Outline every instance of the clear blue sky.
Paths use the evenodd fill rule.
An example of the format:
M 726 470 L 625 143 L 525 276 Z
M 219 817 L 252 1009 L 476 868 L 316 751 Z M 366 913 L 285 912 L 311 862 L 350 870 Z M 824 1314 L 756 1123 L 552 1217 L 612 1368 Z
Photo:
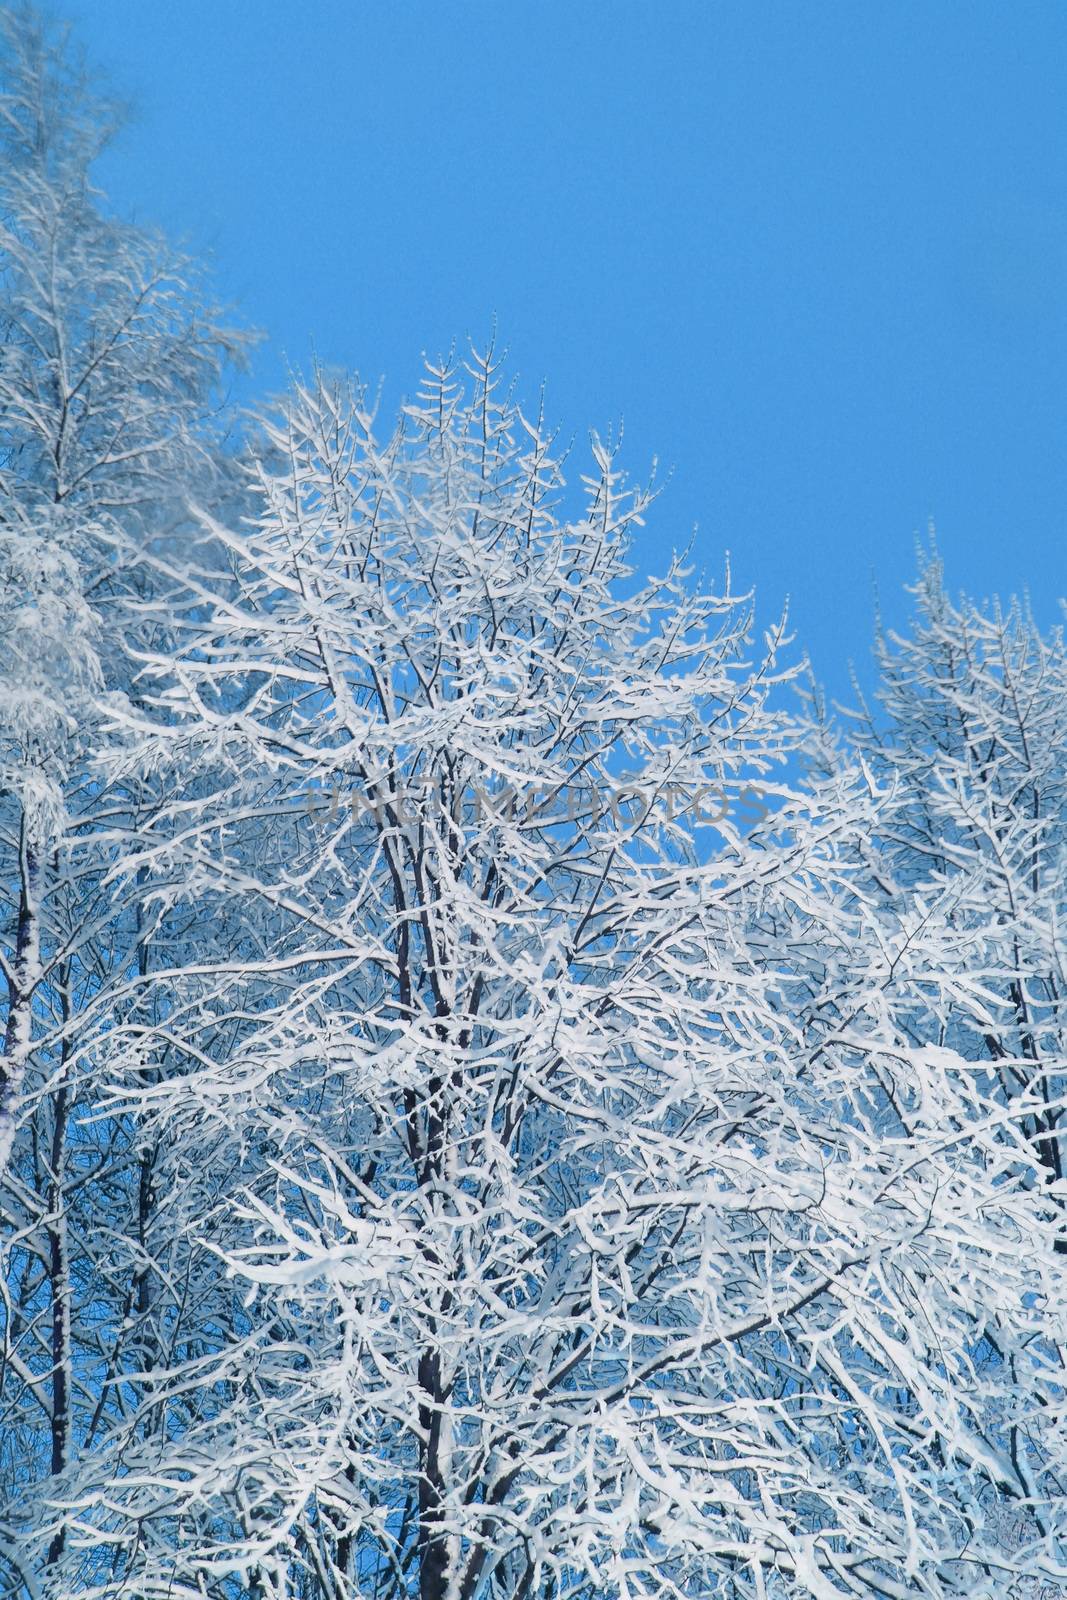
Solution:
M 414 381 L 421 352 L 488 332 L 494 313 L 526 397 L 547 381 L 548 410 L 569 436 L 625 419 L 627 461 L 642 475 L 653 453 L 676 470 L 638 549 L 650 570 L 698 524 L 697 557 L 713 573 L 729 547 L 738 583 L 755 583 L 767 620 L 788 592 L 799 639 L 832 691 L 844 690 L 849 656 L 867 674 L 875 580 L 890 620 L 902 617 L 916 534 L 934 518 L 951 585 L 983 594 L 1028 586 L 1043 621 L 1067 589 L 1067 5 L 1060 3 L 770 3 L 705 0 L 393 0 L 69 0 L 83 42 L 137 105 L 137 120 L 107 161 L 104 178 L 117 202 L 215 252 L 220 288 L 270 334 L 254 382 L 271 388 L 311 354 L 386 379 L 391 402 Z

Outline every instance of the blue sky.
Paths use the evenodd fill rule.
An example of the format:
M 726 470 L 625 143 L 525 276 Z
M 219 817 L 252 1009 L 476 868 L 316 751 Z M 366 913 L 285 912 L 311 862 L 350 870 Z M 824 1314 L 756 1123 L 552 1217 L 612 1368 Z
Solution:
M 798 640 L 833 693 L 846 691 L 848 658 L 867 676 L 875 584 L 890 622 L 904 618 L 916 536 L 934 519 L 951 586 L 981 595 L 1028 587 L 1040 619 L 1052 622 L 1067 585 L 1064 521 L 1067 440 L 1067 6 L 1057 3 L 793 3 L 601 0 L 393 0 L 72 0 L 66 8 L 89 51 L 136 104 L 137 117 L 101 173 L 117 204 L 213 252 L 220 289 L 271 336 L 257 359 L 254 390 L 272 389 L 312 355 L 385 379 L 388 404 L 414 383 L 421 354 L 498 327 L 525 397 L 547 384 L 547 409 L 567 437 L 625 421 L 625 460 L 641 476 L 653 455 L 675 470 L 636 552 L 642 569 L 653 569 L 697 527 L 696 560 L 715 574 L 728 547 L 737 584 L 755 585 L 768 622 L 788 593 Z

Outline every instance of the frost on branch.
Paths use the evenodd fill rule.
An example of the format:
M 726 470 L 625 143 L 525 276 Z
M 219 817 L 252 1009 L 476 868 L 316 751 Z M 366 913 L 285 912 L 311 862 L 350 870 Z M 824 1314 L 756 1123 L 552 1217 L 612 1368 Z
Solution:
M 208 518 L 185 593 L 167 595 L 166 649 L 146 658 L 141 712 L 130 714 L 116 771 L 152 773 L 167 797 L 140 826 L 125 880 L 169 927 L 197 927 L 201 947 L 145 987 L 160 1026 L 115 1026 L 105 1042 L 113 1117 L 137 1117 L 166 1202 L 152 1228 L 155 1346 L 88 1461 L 64 1480 L 68 1584 L 104 1552 L 139 1593 L 419 1595 L 421 1600 L 532 1596 L 841 1596 L 1010 1594 L 1067 1577 L 1056 1514 L 1062 1461 L 1060 1196 L 1034 1133 L 1047 1071 L 1006 1097 L 1000 1073 L 940 1024 L 956 993 L 979 994 L 960 963 L 952 886 L 895 867 L 882 837 L 898 779 L 847 757 L 750 831 L 729 810 L 711 837 L 663 793 L 738 792 L 794 745 L 799 730 L 770 700 L 782 669 L 751 651 L 748 601 L 699 589 L 677 562 L 662 580 L 635 581 L 627 530 L 649 507 L 599 443 L 574 501 L 544 431 L 502 398 L 494 356 L 431 369 L 393 434 L 380 438 L 361 390 L 313 383 L 267 429 L 253 517 L 233 527 Z M 89 1488 L 107 1479 L 106 1517 Z

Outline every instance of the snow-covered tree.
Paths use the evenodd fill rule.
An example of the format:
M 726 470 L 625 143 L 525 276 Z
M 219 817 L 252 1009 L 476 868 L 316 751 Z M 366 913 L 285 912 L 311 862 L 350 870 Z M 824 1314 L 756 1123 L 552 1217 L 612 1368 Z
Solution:
M 91 182 L 92 163 L 116 122 L 63 39 L 28 6 L 0 10 L 0 1003 L 0 1225 L 4 1286 L 0 1331 L 0 1564 L 3 1582 L 31 1583 L 16 1526 L 29 1496 L 43 1506 L 52 1480 L 87 1434 L 107 1364 L 108 1322 L 131 1289 L 113 1269 L 111 1235 L 137 1234 L 140 1154 L 132 1127 L 97 1129 L 87 1121 L 98 1098 L 92 1039 L 128 1013 L 127 981 L 149 963 L 147 922 L 141 909 L 108 888 L 119 828 L 156 803 L 150 784 L 124 791 L 107 785 L 96 768 L 110 701 L 131 691 L 138 633 L 135 606 L 147 598 L 136 549 L 174 550 L 190 491 L 214 501 L 225 478 L 214 390 L 236 342 L 205 302 L 191 269 L 153 236 L 112 218 Z M 40 1559 L 58 1559 L 59 1540 Z
M 941 562 L 933 549 L 920 560 L 916 617 L 909 637 L 878 635 L 881 718 L 866 708 L 855 720 L 853 742 L 876 772 L 891 774 L 891 789 L 880 811 L 875 848 L 883 877 L 930 902 L 939 942 L 916 1000 L 915 1033 L 949 1042 L 970 1060 L 988 1062 L 1006 1105 L 1013 1103 L 1047 1184 L 1066 1199 L 1061 1125 L 1067 1076 L 1067 989 L 1062 932 L 1067 899 L 1067 657 L 1060 628 L 1043 637 L 1024 604 L 979 606 L 965 598 L 955 605 L 945 591 Z M 1067 1253 L 1067 1217 L 1056 1247 Z
M 584 506 L 569 510 L 545 432 L 500 396 L 493 356 L 472 361 L 469 392 L 451 367 L 433 368 L 393 435 L 380 442 L 362 392 L 312 385 L 268 431 L 258 514 L 236 529 L 205 519 L 204 551 L 228 549 L 236 579 L 213 604 L 208 554 L 166 605 L 175 646 L 151 658 L 144 714 L 126 715 L 116 775 L 171 773 L 175 792 L 127 845 L 130 881 L 147 900 L 204 928 L 206 958 L 149 986 L 166 1027 L 114 1027 L 108 1037 L 113 1114 L 151 1131 L 167 1205 L 145 1247 L 162 1359 L 126 1377 L 123 1406 L 52 1499 L 67 1537 L 55 1583 L 113 1593 L 513 1600 L 528 1596 L 949 1596 L 1067 1578 L 1061 1534 L 1059 1211 L 1022 1113 L 952 1042 L 911 1028 L 917 1000 L 942 969 L 921 884 L 880 882 L 870 858 L 893 782 L 838 760 L 753 830 L 740 825 L 743 791 L 789 747 L 797 730 L 772 705 L 778 632 L 752 663 L 747 605 L 693 588 L 677 562 L 663 580 L 634 584 L 627 540 L 649 497 L 623 486 L 612 452 L 595 441 Z M 144 1076 L 162 1045 L 167 1073 Z

